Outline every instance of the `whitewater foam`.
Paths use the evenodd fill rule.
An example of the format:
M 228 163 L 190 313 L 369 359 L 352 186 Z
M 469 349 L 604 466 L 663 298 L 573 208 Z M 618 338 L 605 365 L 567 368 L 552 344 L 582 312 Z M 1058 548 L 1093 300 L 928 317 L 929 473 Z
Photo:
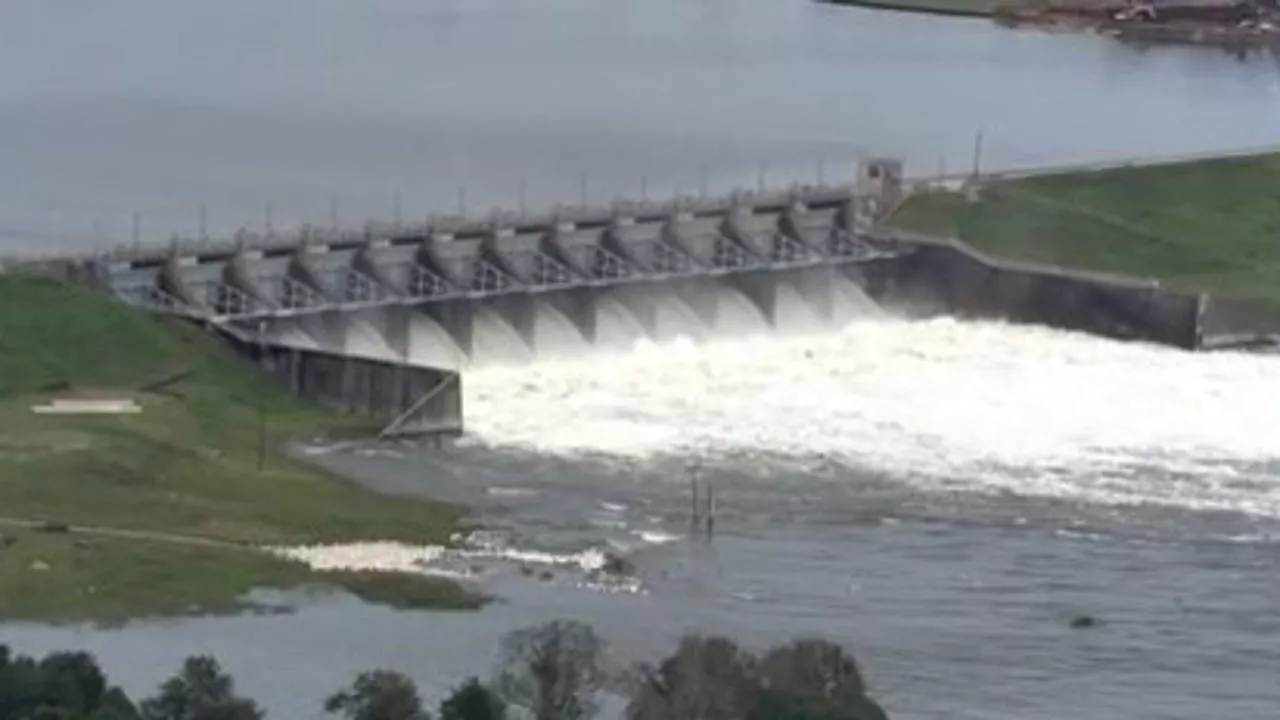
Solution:
M 351 543 L 265 548 L 269 552 L 283 558 L 303 563 L 316 571 L 345 571 L 349 570 L 416 573 L 458 576 L 473 576 L 475 572 L 450 570 L 437 565 L 452 560 L 497 561 L 555 567 L 573 568 L 586 572 L 598 571 L 604 567 L 606 558 L 603 553 L 595 549 L 563 554 L 498 546 L 480 546 L 463 549 L 453 549 L 435 545 L 415 545 L 386 541 L 372 541 Z
M 600 362 L 591 356 L 470 372 L 465 385 L 469 429 L 480 442 L 556 455 L 606 454 L 635 459 L 696 453 L 804 462 L 820 456 L 835 462 L 888 471 L 907 483 L 982 491 L 1007 491 L 1117 503 L 1145 502 L 1227 509 L 1280 517 L 1280 454 L 1274 429 L 1280 426 L 1280 375 L 1274 359 L 1235 353 L 1198 354 L 1035 327 L 990 323 L 877 319 L 852 322 L 841 332 L 818 336 L 755 338 L 697 344 L 689 340 L 638 343 L 634 351 Z

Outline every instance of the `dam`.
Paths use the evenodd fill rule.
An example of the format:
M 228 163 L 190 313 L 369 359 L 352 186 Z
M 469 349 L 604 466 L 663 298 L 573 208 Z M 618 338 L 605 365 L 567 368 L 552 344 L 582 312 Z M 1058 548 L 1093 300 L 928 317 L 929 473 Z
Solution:
M 832 321 L 851 285 L 863 285 L 861 267 L 897 257 L 909 248 L 870 233 L 869 201 L 846 188 L 796 188 L 784 193 L 736 193 L 730 197 L 654 204 L 617 204 L 605 210 L 563 209 L 538 217 L 495 214 L 487 219 L 435 218 L 421 227 L 367 227 L 361 233 L 338 233 L 306 228 L 291 238 L 240 237 L 216 246 L 172 246 L 92 263 L 93 280 L 127 302 L 158 312 L 180 315 L 222 326 L 262 343 L 455 369 L 481 362 L 574 347 L 631 344 L 638 339 L 703 334 L 707 329 L 731 325 L 774 328 L 792 323 L 779 295 L 800 299 L 812 322 Z
M 168 247 L 132 249 L 77 262 L 75 274 L 132 305 L 207 322 L 256 343 L 449 369 L 604 346 L 685 336 L 697 341 L 712 330 L 790 330 L 842 321 L 842 307 L 865 300 L 909 314 L 993 317 L 1196 349 L 1205 298 L 1166 290 L 1156 281 L 1009 263 L 985 257 L 956 240 L 906 234 L 880 226 L 876 221 L 906 193 L 901 163 L 888 158 L 862 161 L 854 183 L 834 186 L 796 186 L 780 192 L 736 192 L 720 198 L 678 198 L 666 203 L 617 202 L 607 207 L 558 207 L 539 216 L 496 212 L 485 218 L 435 217 L 416 227 L 370 223 L 357 233 L 305 227 L 293 235 L 264 237 L 242 232 L 226 243 L 172 241 Z
M 418 225 L 368 223 L 359 233 L 306 227 L 291 235 L 263 237 L 242 232 L 228 242 L 182 242 L 51 263 L 58 272 L 153 312 L 184 317 L 215 330 L 303 395 L 375 416 L 391 425 L 461 432 L 461 374 L 470 369 L 606 349 L 631 350 L 640 341 L 701 340 L 728 335 L 805 333 L 837 328 L 870 311 L 887 310 L 902 318 L 948 316 L 1028 323 L 1191 349 L 1201 348 L 1206 296 L 1166 289 L 1157 281 L 1009 262 L 985 256 L 958 240 L 905 233 L 879 224 L 886 211 L 909 194 L 899 161 L 875 159 L 861 163 L 854 183 L 836 186 L 796 186 L 780 192 L 736 192 L 720 198 L 678 198 L 666 203 L 618 202 L 604 208 L 560 207 L 538 216 L 496 212 L 485 218 L 433 217 Z

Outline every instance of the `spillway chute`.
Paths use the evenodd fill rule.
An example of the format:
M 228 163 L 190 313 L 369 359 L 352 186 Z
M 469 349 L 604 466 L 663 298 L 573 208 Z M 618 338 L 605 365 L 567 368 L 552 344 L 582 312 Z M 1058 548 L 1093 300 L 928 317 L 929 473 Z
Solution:
M 476 368 L 497 366 L 527 364 L 535 359 L 534 353 L 516 329 L 494 309 L 486 307 L 478 308 L 472 318 L 472 346 L 467 367 Z
M 409 362 L 414 365 L 454 370 L 460 369 L 467 365 L 468 360 L 466 354 L 444 328 L 433 319 L 425 314 L 415 312 L 408 319 L 408 334 L 407 343 Z
M 726 286 L 718 286 L 713 292 L 711 298 L 714 321 L 710 334 L 717 338 L 749 338 L 768 334 L 772 328 L 761 309 L 739 290 Z
M 534 300 L 532 328 L 532 353 L 538 360 L 571 358 L 586 356 L 592 349 L 579 328 L 565 315 L 549 302 Z

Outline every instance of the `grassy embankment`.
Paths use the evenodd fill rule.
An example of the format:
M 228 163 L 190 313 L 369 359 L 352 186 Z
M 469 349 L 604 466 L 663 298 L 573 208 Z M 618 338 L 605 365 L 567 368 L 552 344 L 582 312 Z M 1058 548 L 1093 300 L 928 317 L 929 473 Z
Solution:
M 451 582 L 414 576 L 388 578 L 356 573 L 319 573 L 258 551 L 259 546 L 378 538 L 441 544 L 457 529 L 458 511 L 442 504 L 376 496 L 285 456 L 280 449 L 285 439 L 319 431 L 344 420 L 290 397 L 200 328 L 178 321 L 153 317 L 84 290 L 41 278 L 0 274 L 0 517 L 182 536 L 175 538 L 125 537 L 97 532 L 49 532 L 0 524 L 0 619 L 117 620 L 139 616 L 232 610 L 248 589 L 318 583 L 343 586 L 364 597 L 400 606 L 463 608 L 476 606 L 480 599 Z M 35 415 L 30 406 L 76 390 L 106 390 L 114 397 L 133 397 L 144 411 L 133 415 L 93 416 Z M 266 407 L 269 453 L 264 471 L 258 471 L 259 401 Z M 191 373 L 155 394 L 138 391 L 138 387 L 183 370 Z M 217 542 L 200 544 L 186 538 L 206 538 Z
M 956 237 L 994 255 L 1088 269 L 1160 278 L 1172 287 L 1280 305 L 1280 196 L 1273 190 L 1280 185 L 1280 153 L 1245 157 L 1064 174 L 986 183 L 975 203 L 958 193 L 943 192 L 910 197 L 889 222 L 908 230 Z

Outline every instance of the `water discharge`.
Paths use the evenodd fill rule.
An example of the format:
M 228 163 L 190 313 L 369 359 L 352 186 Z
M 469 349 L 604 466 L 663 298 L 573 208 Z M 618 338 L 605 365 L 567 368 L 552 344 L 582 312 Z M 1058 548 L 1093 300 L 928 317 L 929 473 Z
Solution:
M 758 307 L 740 292 L 728 287 L 718 287 L 713 291 L 714 311 L 714 322 L 712 333 L 714 337 L 738 337 L 745 338 L 765 335 L 770 332 L 770 325 Z
M 775 323 L 781 334 L 796 335 L 812 334 L 829 328 L 830 320 L 823 318 L 818 310 L 805 301 L 798 288 L 790 282 L 782 282 L 777 285 L 774 310 Z
M 590 346 L 573 322 L 549 303 L 542 301 L 534 301 L 533 343 L 533 353 L 541 360 L 569 357 L 579 357 L 590 351 Z
M 596 303 L 596 328 L 595 347 L 597 352 L 630 351 L 639 342 L 647 337 L 644 327 L 628 307 L 616 297 L 606 293 Z
M 1117 504 L 1148 503 L 1231 510 L 1280 518 L 1280 451 L 1273 432 L 1280 424 L 1280 378 L 1271 359 L 1243 354 L 1197 354 L 1027 326 L 935 320 L 862 319 L 826 335 L 657 344 L 648 342 L 604 365 L 588 357 L 470 373 L 466 385 L 468 426 L 479 442 L 565 456 L 605 454 L 638 459 L 706 452 L 722 456 L 749 456 L 761 470 L 821 458 L 845 465 L 871 469 L 925 490 L 1028 494 Z
M 687 303 L 674 294 L 654 294 L 651 299 L 654 315 L 652 339 L 655 343 L 663 344 L 685 340 L 702 340 L 707 336 L 708 328 Z
M 425 314 L 415 312 L 410 315 L 408 323 L 408 350 L 411 363 L 424 366 L 454 369 L 461 368 L 466 362 L 466 355 L 457 345 L 445 329 Z
M 472 319 L 472 352 L 470 360 L 470 367 L 481 368 L 492 366 L 519 365 L 532 361 L 534 357 L 532 351 L 514 328 L 495 311 L 489 308 L 479 308 Z

